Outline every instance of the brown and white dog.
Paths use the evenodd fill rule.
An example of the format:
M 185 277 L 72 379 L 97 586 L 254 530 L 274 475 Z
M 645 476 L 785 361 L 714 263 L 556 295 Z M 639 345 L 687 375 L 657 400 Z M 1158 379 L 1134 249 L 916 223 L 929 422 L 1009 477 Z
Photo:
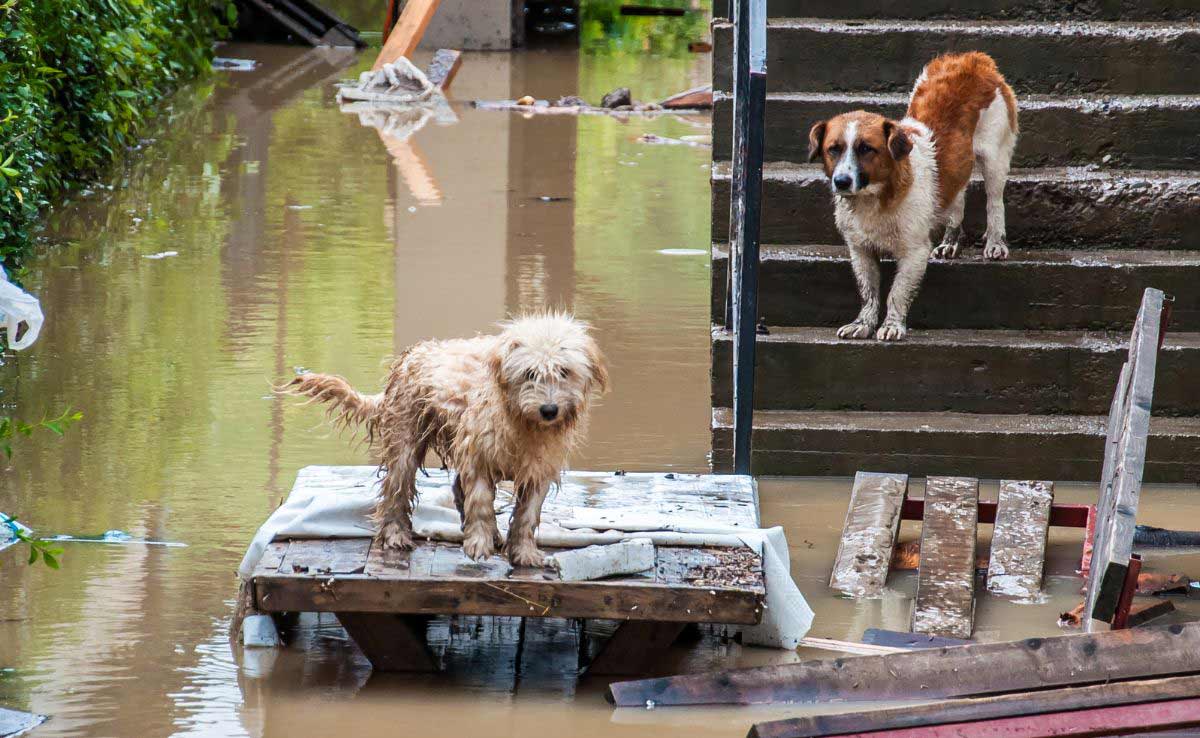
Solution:
M 822 160 L 834 196 L 836 225 L 846 241 L 863 306 L 855 321 L 837 330 L 840 338 L 898 340 L 905 336 L 908 310 L 921 284 L 930 255 L 949 259 L 957 255 L 962 236 L 965 190 L 976 161 L 981 165 L 987 199 L 986 259 L 1007 259 L 1003 193 L 1018 132 L 1017 107 L 1012 91 L 989 56 L 979 52 L 941 55 L 926 66 L 915 83 L 905 119 L 897 122 L 867 111 L 852 111 L 814 125 L 810 132 L 810 161 Z M 888 297 L 885 321 L 879 326 L 880 298 L 880 258 L 884 253 L 897 258 L 897 273 Z M 946 227 L 939 247 L 931 249 L 930 232 L 940 224 Z

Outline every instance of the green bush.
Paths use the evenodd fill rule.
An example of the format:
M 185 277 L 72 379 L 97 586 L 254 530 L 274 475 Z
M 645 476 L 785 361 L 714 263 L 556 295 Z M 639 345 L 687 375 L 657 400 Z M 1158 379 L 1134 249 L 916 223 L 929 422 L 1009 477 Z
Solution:
M 28 252 L 31 228 L 40 210 L 69 189 L 95 176 L 98 171 L 137 143 L 140 127 L 156 108 L 156 102 L 184 81 L 211 70 L 212 43 L 224 33 L 224 23 L 234 19 L 233 3 L 226 0 L 0 0 L 0 261 L 10 262 Z

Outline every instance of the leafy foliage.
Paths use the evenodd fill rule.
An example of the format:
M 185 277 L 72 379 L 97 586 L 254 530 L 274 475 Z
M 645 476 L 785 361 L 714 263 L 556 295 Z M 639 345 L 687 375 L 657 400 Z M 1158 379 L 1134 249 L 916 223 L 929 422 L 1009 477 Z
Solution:
M 31 226 L 41 208 L 139 143 L 138 130 L 159 99 L 184 81 L 211 69 L 212 42 L 223 34 L 234 5 L 227 0 L 0 0 L 0 149 L 0 261 L 9 261 L 27 252 Z
M 12 456 L 11 442 L 15 436 L 29 437 L 38 428 L 47 430 L 61 437 L 67 428 L 82 419 L 82 413 L 68 409 L 55 418 L 44 418 L 36 424 L 27 423 L 7 416 L 0 418 L 0 448 L 8 457 Z M 7 526 L 16 539 L 28 545 L 30 550 L 28 564 L 32 565 L 40 559 L 51 569 L 59 569 L 58 557 L 63 551 L 48 540 L 40 538 L 18 523 L 15 519 L 0 512 L 0 524 Z

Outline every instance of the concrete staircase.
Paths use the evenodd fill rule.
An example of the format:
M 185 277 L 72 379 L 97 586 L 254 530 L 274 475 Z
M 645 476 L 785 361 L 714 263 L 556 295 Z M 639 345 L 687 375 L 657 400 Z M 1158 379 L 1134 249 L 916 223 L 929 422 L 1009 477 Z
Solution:
M 1105 418 L 1143 288 L 1153 285 L 1176 297 L 1168 337 L 1160 358 L 1146 477 L 1150 481 L 1200 481 L 1200 23 L 1200 0 L 888 0 L 769 0 L 767 122 L 759 311 L 770 333 L 759 336 L 753 468 L 759 474 L 849 475 L 862 468 L 910 473 L 1095 481 L 1100 475 Z M 859 305 L 845 249 L 833 223 L 828 187 L 818 166 L 805 164 L 810 124 L 841 111 L 863 107 L 901 118 L 911 84 L 924 64 L 941 51 L 980 49 L 993 55 L 1020 99 L 1022 132 L 1006 194 L 1011 260 L 986 263 L 979 253 L 984 211 L 981 182 L 972 183 L 967 200 L 966 233 L 974 242 L 964 258 L 933 262 L 910 316 L 910 335 L 903 343 L 837 341 L 833 329 L 852 319 Z M 732 461 L 731 335 L 722 324 L 727 258 L 732 28 L 720 19 L 714 25 L 713 285 L 713 465 L 726 470 Z

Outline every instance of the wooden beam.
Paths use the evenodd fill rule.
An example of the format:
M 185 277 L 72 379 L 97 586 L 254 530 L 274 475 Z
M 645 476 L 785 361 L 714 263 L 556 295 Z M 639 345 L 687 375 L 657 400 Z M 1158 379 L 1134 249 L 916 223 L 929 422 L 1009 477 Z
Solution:
M 1011 694 L 980 698 L 943 701 L 907 707 L 804 717 L 757 723 L 749 732 L 750 738 L 817 738 L 972 721 L 992 720 L 1011 716 L 1032 715 L 1192 697 L 1200 692 L 1200 676 L 1184 676 Z
M 643 674 L 654 669 L 660 663 L 668 650 L 688 624 L 679 622 L 627 621 L 619 626 L 614 634 L 602 647 L 587 669 L 590 675 L 620 675 Z
M 1144 293 L 1140 309 L 1129 342 L 1128 359 L 1122 370 L 1109 412 L 1107 437 L 1098 504 L 1095 540 L 1087 587 L 1084 624 L 1090 629 L 1095 627 L 1094 621 L 1111 623 L 1116 614 L 1130 561 L 1145 460 L 1158 350 L 1162 335 L 1164 293 L 1148 287 Z
M 920 560 L 917 592 L 913 607 L 912 628 L 913 632 L 957 638 L 969 638 L 973 632 L 976 541 L 978 514 L 978 479 L 963 477 L 929 477 L 926 484 L 925 499 L 925 515 L 922 527 Z
M 461 66 L 462 60 L 462 51 L 447 49 L 439 49 L 435 53 L 426 71 L 426 76 L 433 85 L 443 91 L 448 89 Z
M 854 598 L 876 598 L 882 595 L 900 522 L 900 513 L 907 490 L 908 476 L 901 474 L 883 474 L 860 471 L 856 474 L 839 546 L 830 580 L 830 587 Z
M 398 20 L 392 28 L 371 70 L 379 70 L 386 63 L 393 63 L 400 57 L 411 57 L 439 6 L 441 0 L 407 0 Z
M 862 642 L 866 644 L 895 647 L 907 649 L 920 649 L 937 648 L 971 644 L 969 640 L 942 637 L 904 632 L 892 631 L 874 628 L 869 628 L 864 631 Z
M 987 590 L 993 594 L 1024 600 L 1033 600 L 1041 593 L 1050 514 L 1053 501 L 1054 482 L 1005 480 L 1001 482 L 987 576 Z
M 1127 627 L 1139 627 L 1153 620 L 1166 615 L 1176 610 L 1175 605 L 1169 600 L 1164 599 L 1156 603 L 1131 610 L 1127 619 Z
M 390 614 L 346 612 L 338 612 L 337 618 L 352 639 L 377 671 L 416 671 L 420 672 L 437 671 L 438 663 L 426 646 L 424 619 Z
M 691 704 L 750 704 L 780 702 L 808 703 L 834 701 L 919 700 L 982 695 L 1129 679 L 1200 673 L 1200 622 L 1095 633 L 1086 633 L 1002 643 L 979 644 L 884 655 L 821 660 L 616 683 L 609 686 L 608 698 L 618 706 L 643 706 L 648 699 L 660 706 Z

